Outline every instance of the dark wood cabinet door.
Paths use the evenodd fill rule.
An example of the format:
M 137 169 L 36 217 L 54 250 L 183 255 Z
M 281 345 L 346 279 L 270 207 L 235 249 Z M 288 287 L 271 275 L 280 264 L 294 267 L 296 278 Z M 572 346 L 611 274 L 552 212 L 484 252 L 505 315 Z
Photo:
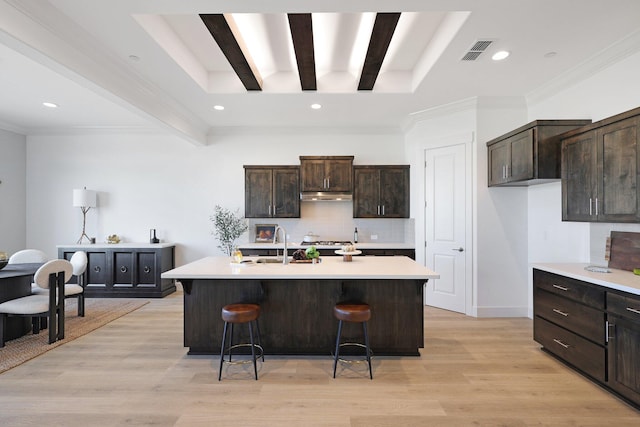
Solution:
M 327 160 L 325 164 L 325 176 L 327 180 L 327 190 L 335 192 L 351 192 L 353 187 L 352 178 L 352 160 Z
M 409 201 L 410 197 L 409 186 L 409 166 L 406 167 L 382 167 L 380 170 L 380 193 L 381 215 L 385 217 L 394 218 L 409 218 Z
M 598 202 L 598 221 L 613 222 L 635 222 L 640 219 L 638 203 L 640 199 L 638 183 L 639 159 L 638 153 L 640 118 L 635 117 L 600 128 L 596 131 L 597 147 L 599 159 L 597 188 Z
M 291 168 L 273 169 L 273 217 L 284 218 L 300 218 L 300 189 L 299 168 Z
M 271 168 L 245 168 L 245 217 L 250 218 L 267 218 L 272 216 L 272 200 L 273 176 Z
M 354 168 L 354 184 L 353 207 L 353 217 L 358 218 L 377 218 L 379 215 L 379 202 L 380 176 L 378 168 Z
M 506 141 L 491 145 L 488 150 L 488 159 L 489 163 L 488 174 L 489 172 L 488 181 L 488 185 L 491 186 L 500 184 L 506 182 L 506 167 L 511 156 L 511 145 Z
M 110 280 L 106 278 L 112 276 L 108 275 L 107 260 L 107 254 L 104 252 L 94 252 L 88 251 L 87 254 L 88 261 L 86 273 L 86 289 L 99 289 L 103 290 L 111 286 Z
M 325 160 L 321 159 L 308 159 L 306 160 L 301 160 L 300 165 L 301 183 L 302 191 L 326 191 L 325 168 Z
M 610 325 L 609 341 L 608 345 L 609 351 L 609 361 L 608 365 L 609 371 L 608 379 L 607 383 L 610 387 L 637 404 L 640 404 L 640 365 L 638 362 L 640 359 L 640 323 L 632 320 L 610 314 L 608 318 Z
M 133 271 L 134 259 L 133 252 L 114 252 L 113 255 L 112 275 L 113 279 L 113 288 L 132 288 L 134 282 L 133 277 Z
M 157 272 L 156 261 L 156 252 L 136 252 L 136 286 L 139 287 L 155 288 L 159 286 L 156 276 Z
M 534 130 L 533 128 L 512 137 L 507 140 L 510 145 L 510 160 L 507 164 L 507 181 L 518 181 L 532 179 L 534 178 Z
M 595 205 L 597 176 L 597 158 L 595 140 L 595 132 L 588 132 L 564 139 L 562 146 L 562 221 L 596 221 Z

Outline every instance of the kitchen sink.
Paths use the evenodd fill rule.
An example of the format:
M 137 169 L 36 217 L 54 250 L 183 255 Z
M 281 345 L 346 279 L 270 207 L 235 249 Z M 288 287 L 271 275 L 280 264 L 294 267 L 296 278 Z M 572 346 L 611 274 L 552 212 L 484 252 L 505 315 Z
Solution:
M 259 263 L 278 263 L 282 264 L 283 262 L 283 260 L 282 259 L 274 258 L 259 258 L 254 262 Z

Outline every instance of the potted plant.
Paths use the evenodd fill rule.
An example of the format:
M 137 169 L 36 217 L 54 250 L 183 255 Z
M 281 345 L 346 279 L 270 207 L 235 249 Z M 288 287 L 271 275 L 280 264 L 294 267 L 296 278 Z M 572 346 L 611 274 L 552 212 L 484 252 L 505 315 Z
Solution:
M 243 216 L 241 216 L 238 210 L 234 212 L 220 206 L 216 204 L 215 209 L 215 213 L 209 219 L 214 222 L 214 231 L 212 232 L 219 241 L 218 247 L 230 257 L 233 253 L 236 240 L 245 232 L 248 230 L 248 226 Z

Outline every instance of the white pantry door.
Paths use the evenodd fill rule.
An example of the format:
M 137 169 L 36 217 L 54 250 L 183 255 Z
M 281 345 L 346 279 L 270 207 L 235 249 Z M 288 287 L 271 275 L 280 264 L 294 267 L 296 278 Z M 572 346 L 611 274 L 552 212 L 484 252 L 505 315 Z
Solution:
M 425 289 L 425 304 L 462 313 L 466 313 L 466 234 L 465 229 L 467 209 L 465 192 L 467 176 L 465 155 L 467 150 L 464 143 L 425 150 L 425 244 L 425 265 L 439 274 L 441 279 L 429 280 Z

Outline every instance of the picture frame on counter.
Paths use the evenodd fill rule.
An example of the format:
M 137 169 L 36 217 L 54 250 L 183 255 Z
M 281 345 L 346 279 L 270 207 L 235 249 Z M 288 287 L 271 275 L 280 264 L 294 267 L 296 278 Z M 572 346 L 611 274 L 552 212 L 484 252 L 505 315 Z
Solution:
M 274 241 L 277 224 L 256 224 L 255 241 L 257 243 L 273 243 Z

